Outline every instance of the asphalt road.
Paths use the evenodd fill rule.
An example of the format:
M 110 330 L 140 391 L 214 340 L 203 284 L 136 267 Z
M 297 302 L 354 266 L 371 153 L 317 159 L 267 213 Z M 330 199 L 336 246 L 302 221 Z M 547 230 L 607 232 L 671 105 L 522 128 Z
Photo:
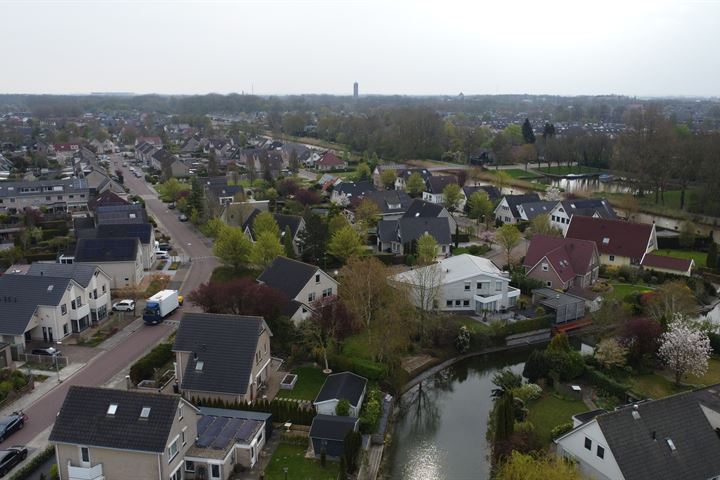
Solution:
M 175 328 L 174 324 L 164 323 L 156 326 L 144 326 L 131 334 L 109 350 L 102 352 L 74 375 L 46 394 L 25 410 L 29 420 L 23 429 L 10 436 L 5 442 L 0 443 L 0 448 L 12 445 L 27 444 L 53 424 L 70 386 L 74 385 L 93 386 L 100 386 L 106 383 L 159 342 Z M 124 177 L 126 185 L 135 193 L 145 198 L 147 210 L 158 220 L 161 228 L 171 236 L 175 247 L 182 250 L 186 256 L 192 258 L 191 265 L 181 290 L 182 294 L 187 294 L 203 282 L 207 282 L 218 263 L 212 255 L 211 247 L 203 243 L 203 238 L 194 231 L 190 225 L 178 221 L 175 211 L 168 210 L 146 185 L 143 179 L 136 179 L 127 169 L 119 167 L 126 171 Z M 197 311 L 189 302 L 182 306 L 182 311 Z M 118 158 L 118 163 L 122 166 L 122 160 Z
M 168 209 L 166 204 L 160 201 L 154 193 L 148 186 L 143 177 L 137 178 L 129 171 L 129 167 L 122 167 L 123 162 L 121 158 L 113 156 L 113 160 L 117 161 L 119 168 L 124 174 L 124 183 L 133 193 L 141 196 L 145 202 L 147 211 L 158 221 L 159 227 L 169 235 L 174 248 L 181 251 L 191 259 L 191 266 L 184 283 L 180 290 L 180 294 L 187 295 L 202 283 L 208 281 L 213 271 L 220 264 L 213 255 L 211 245 L 206 244 L 207 240 L 195 231 L 188 222 L 182 222 L 178 221 L 179 211 Z M 201 311 L 188 303 L 183 306 L 183 311 Z

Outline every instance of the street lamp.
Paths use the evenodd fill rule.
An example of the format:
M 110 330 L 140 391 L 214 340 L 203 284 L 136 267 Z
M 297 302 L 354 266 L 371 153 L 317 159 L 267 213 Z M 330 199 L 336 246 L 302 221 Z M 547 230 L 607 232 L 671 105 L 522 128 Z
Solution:
M 58 384 L 62 382 L 60 375 L 58 358 L 58 354 L 54 355 L 53 355 L 57 376 L 57 378 Z M 56 341 L 57 345 L 62 345 L 62 341 Z

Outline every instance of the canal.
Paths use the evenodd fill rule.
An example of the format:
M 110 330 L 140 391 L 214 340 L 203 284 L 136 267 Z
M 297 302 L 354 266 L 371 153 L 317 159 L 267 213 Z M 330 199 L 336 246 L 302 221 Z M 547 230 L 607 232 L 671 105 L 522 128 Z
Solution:
M 488 414 L 492 407 L 491 391 L 493 387 L 492 378 L 497 371 L 507 367 L 521 374 L 528 350 L 504 355 L 500 358 L 477 357 L 460 362 L 430 378 L 422 384 L 422 389 L 414 387 L 401 398 L 399 415 L 394 430 L 392 443 L 389 452 L 387 478 L 407 480 L 441 480 L 488 479 L 490 473 L 489 448 L 486 436 Z

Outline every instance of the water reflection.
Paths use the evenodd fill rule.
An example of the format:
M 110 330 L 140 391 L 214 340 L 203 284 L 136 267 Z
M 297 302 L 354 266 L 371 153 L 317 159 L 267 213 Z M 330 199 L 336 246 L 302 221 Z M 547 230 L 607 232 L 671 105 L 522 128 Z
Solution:
M 513 355 L 501 360 L 474 359 L 459 363 L 424 382 L 422 389 L 416 387 L 401 398 L 400 414 L 395 427 L 390 455 L 388 478 L 396 479 L 445 480 L 484 479 L 489 478 L 488 444 L 485 438 L 488 414 L 492 406 L 491 393 L 492 387 L 492 377 L 497 370 L 508 367 L 519 374 L 522 370 L 527 352 Z
M 552 179 L 548 181 L 542 181 L 542 183 L 548 183 L 561 189 L 566 192 L 572 193 L 585 191 L 586 192 L 630 193 L 634 193 L 635 189 L 631 184 L 617 181 L 607 182 L 602 182 L 596 177 L 586 177 L 584 178 L 568 178 Z

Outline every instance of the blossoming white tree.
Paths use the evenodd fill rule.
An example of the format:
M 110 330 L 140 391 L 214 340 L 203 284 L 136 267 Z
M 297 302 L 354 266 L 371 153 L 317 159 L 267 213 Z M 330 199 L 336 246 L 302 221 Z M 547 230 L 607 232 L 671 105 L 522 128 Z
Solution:
M 661 337 L 661 344 L 659 350 L 659 356 L 664 362 L 675 374 L 675 383 L 679 384 L 684 375 L 689 374 L 699 376 L 704 375 L 708 368 L 708 362 L 711 352 L 710 340 L 706 334 L 681 319 L 677 314 L 674 321 L 669 325 L 668 330 Z

